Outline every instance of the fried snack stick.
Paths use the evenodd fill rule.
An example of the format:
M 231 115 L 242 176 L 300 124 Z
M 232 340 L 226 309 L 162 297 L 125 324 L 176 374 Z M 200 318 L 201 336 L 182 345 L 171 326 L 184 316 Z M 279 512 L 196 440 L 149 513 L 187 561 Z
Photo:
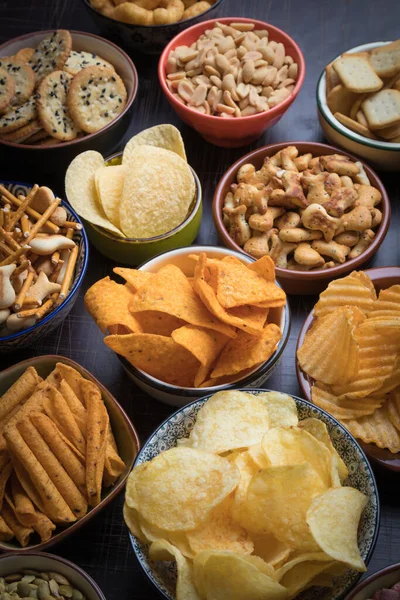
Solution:
M 11 496 L 7 498 L 8 502 L 13 509 L 16 516 L 22 525 L 33 528 L 39 535 L 43 543 L 52 537 L 52 532 L 56 527 L 48 517 L 36 509 L 29 497 L 27 495 L 19 481 L 18 477 L 14 473 L 11 479 Z
M 3 468 L 0 473 L 0 511 L 1 511 L 3 504 L 4 497 L 6 485 L 9 478 L 13 470 L 12 464 L 10 459 L 9 461 Z
M 3 186 L 0 183 L 0 192 L 3 196 L 1 198 L 4 202 L 8 202 L 20 207 L 22 203 L 22 201 L 16 197 Z M 26 209 L 26 213 L 36 221 L 38 221 L 42 216 L 40 213 L 29 207 Z M 49 229 L 51 233 L 55 234 L 59 233 L 60 228 L 52 223 L 51 221 L 47 221 L 45 225 Z
M 0 516 L 0 542 L 7 542 L 13 539 L 14 535 L 13 531 L 10 529 L 6 523 L 1 515 Z
M 34 391 L 36 387 L 42 380 L 34 367 L 28 367 L 25 371 L 11 386 L 0 399 L 0 423 L 4 421 L 2 420 L 17 406 L 21 404 L 28 399 L 28 398 Z
M 57 363 L 54 371 L 50 374 L 48 378 L 52 377 L 58 379 L 59 383 L 64 378 L 68 384 L 72 389 L 79 400 L 85 407 L 85 402 L 83 394 L 81 387 L 81 382 L 85 380 L 83 376 L 77 371 L 73 368 L 68 365 L 61 363 Z
M 84 438 L 86 438 L 86 430 L 87 412 L 85 408 L 80 401 L 70 386 L 65 379 L 62 379 L 59 385 L 59 390 L 62 395 L 66 401 L 71 411 Z
M 26 527 L 19 522 L 10 505 L 5 501 L 1 514 L 4 520 L 7 525 L 12 531 L 14 535 L 17 539 L 21 546 L 24 547 L 29 543 L 30 535 L 35 531 L 30 527 Z
M 53 421 L 66 438 L 85 456 L 86 448 L 85 440 L 69 407 L 66 401 L 56 388 L 50 386 L 51 390 L 50 397 L 46 398 L 43 405 L 46 413 Z
M 21 463 L 16 457 L 17 456 L 12 456 L 12 461 L 13 465 L 17 478 L 21 485 L 23 489 L 36 507 L 43 513 L 45 512 L 44 506 L 40 496 L 36 489 L 32 483 L 31 479 L 29 474 Z
M 85 499 L 56 457 L 50 448 L 35 427 L 30 419 L 26 418 L 18 423 L 17 428 L 31 451 L 44 469 L 59 492 L 70 508 L 77 519 L 83 518 L 87 511 L 87 503 Z
M 63 498 L 42 466 L 36 458 L 22 437 L 16 426 L 8 428 L 4 434 L 9 451 L 23 464 L 30 477 L 32 483 L 39 495 L 45 510 L 43 511 L 50 519 L 56 523 L 68 524 L 76 521 L 76 518 Z

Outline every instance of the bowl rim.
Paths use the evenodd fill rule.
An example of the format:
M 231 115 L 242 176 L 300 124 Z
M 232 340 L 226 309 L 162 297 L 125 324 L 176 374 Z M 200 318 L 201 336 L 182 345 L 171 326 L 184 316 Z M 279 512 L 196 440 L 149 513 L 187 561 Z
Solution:
M 364 579 L 355 586 L 349 593 L 344 600 L 353 600 L 358 593 L 360 592 L 371 583 L 376 580 L 378 580 L 382 577 L 394 571 L 399 570 L 400 573 L 400 563 L 394 563 L 383 568 L 373 573 Z
M 216 386 L 200 388 L 176 386 L 158 379 L 135 367 L 124 357 L 117 354 L 118 358 L 126 370 L 148 386 L 156 389 L 161 392 L 198 399 L 200 393 L 204 392 L 204 396 L 217 392 L 235 389 L 238 385 L 243 386 L 258 378 L 275 366 L 282 355 L 288 341 L 291 328 L 291 312 L 288 300 L 284 308 L 285 318 L 285 322 L 281 338 L 275 351 L 268 360 L 264 362 L 257 368 L 242 379 L 232 383 L 223 384 Z M 223 251 L 224 247 L 209 245 L 195 245 L 185 248 L 190 249 L 190 253 L 201 252 L 206 252 L 208 247 L 212 249 L 216 248 Z M 140 269 L 148 263 L 177 250 L 168 250 L 142 263 L 137 269 Z M 281 286 L 278 281 L 274 281 L 280 288 Z M 230 249 L 229 250 L 237 255 L 240 254 Z M 255 262 L 254 257 L 249 257 L 253 260 L 250 262 Z
M 9 542 L 0 542 L 0 552 L 4 551 L 11 555 L 19 554 L 23 555 L 30 554 L 37 549 L 40 550 L 47 548 L 65 540 L 68 536 L 72 535 L 100 512 L 104 508 L 119 495 L 124 488 L 130 471 L 127 471 L 126 475 L 122 478 L 120 482 L 113 486 L 110 492 L 97 506 L 90 509 L 83 518 L 79 520 L 67 527 L 61 529 L 45 542 L 40 542 L 34 545 L 29 545 L 24 548 L 19 547 L 14 550 L 4 545 Z M 56 362 L 63 362 L 83 373 L 90 381 L 94 382 L 99 387 L 101 394 L 109 396 L 116 407 L 130 432 L 131 438 L 136 450 L 136 455 L 131 465 L 133 465 L 141 448 L 140 438 L 133 424 L 125 410 L 110 391 L 89 371 L 84 367 L 69 357 L 55 354 L 46 354 L 32 357 L 23 361 L 18 362 L 7 368 L 1 371 L 1 375 L 6 374 L 16 368 L 26 365 L 26 368 L 42 361 Z M 0 560 L 4 555 L 0 554 Z
M 0 555 L 0 562 L 4 559 L 20 557 L 27 558 L 29 561 L 29 557 L 39 557 L 45 559 L 52 559 L 70 568 L 84 578 L 88 584 L 92 587 L 100 600 L 106 600 L 106 599 L 102 591 L 94 579 L 83 569 L 78 565 L 60 556 L 51 553 L 39 552 L 7 552 L 7 553 Z
M 357 143 L 379 150 L 400 152 L 400 142 L 396 143 L 386 142 L 379 140 L 375 140 L 367 138 L 351 130 L 336 119 L 327 104 L 322 90 L 323 84 L 326 84 L 326 74 L 324 68 L 319 76 L 316 88 L 316 100 L 318 109 L 323 117 L 328 123 L 332 127 L 340 134 Z M 384 42 L 372 42 L 360 45 L 345 51 L 350 53 L 373 49 L 391 43 L 389 40 Z M 326 64 L 329 64 L 341 56 L 340 54 Z
M 288 146 L 293 145 L 300 149 L 306 145 L 312 153 L 314 148 L 326 151 L 323 155 L 331 153 L 339 153 L 348 157 L 355 162 L 361 162 L 369 178 L 372 175 L 382 196 L 381 204 L 384 208 L 382 220 L 378 227 L 373 241 L 361 255 L 329 269 L 321 269 L 309 271 L 299 271 L 287 268 L 276 267 L 276 275 L 278 280 L 284 280 L 289 278 L 293 280 L 313 281 L 333 279 L 342 275 L 348 271 L 359 267 L 371 258 L 385 239 L 390 224 L 391 214 L 391 204 L 385 187 L 377 173 L 366 163 L 358 157 L 334 146 L 319 142 L 299 141 L 281 142 L 260 147 L 246 154 L 234 162 L 224 173 L 216 186 L 212 202 L 212 212 L 214 224 L 218 234 L 224 244 L 228 247 L 249 256 L 230 236 L 223 223 L 221 214 L 223 198 L 222 191 L 228 179 L 245 163 L 264 155 L 268 156 L 279 151 Z
M 166 84 L 166 80 L 164 69 L 169 54 L 178 41 L 190 31 L 205 26 L 213 27 L 218 22 L 227 24 L 233 22 L 248 23 L 252 23 L 266 29 L 270 32 L 277 33 L 286 40 L 289 40 L 298 55 L 298 61 L 297 63 L 299 67 L 297 79 L 293 90 L 287 98 L 274 107 L 266 111 L 252 115 L 237 117 L 232 117 L 233 121 L 247 122 L 264 119 L 265 115 L 269 115 L 272 120 L 285 112 L 297 96 L 304 82 L 306 71 L 306 65 L 304 56 L 298 44 L 291 36 L 281 29 L 269 23 L 257 19 L 242 17 L 222 17 L 212 19 L 195 24 L 177 34 L 167 45 L 164 49 L 160 57 L 158 65 L 158 78 L 163 91 L 169 101 L 174 107 L 178 107 L 182 110 L 187 110 L 189 114 L 196 115 L 200 122 L 205 121 L 211 123 L 210 119 L 214 120 L 215 124 L 221 120 L 221 117 L 210 115 L 200 113 L 176 100 Z
M 178 225 L 172 230 L 163 234 L 162 234 L 148 238 L 139 238 L 119 237 L 107 230 L 95 224 L 89 223 L 92 228 L 98 233 L 114 242 L 117 242 L 129 244 L 134 243 L 139 244 L 145 244 L 163 241 L 176 234 L 187 226 L 191 220 L 193 220 L 202 204 L 202 188 L 200 180 L 197 174 L 188 162 L 187 164 L 190 169 L 194 179 L 196 189 L 195 190 L 195 198 L 192 202 L 192 208 L 182 223 Z M 104 164 L 118 157 L 123 155 L 123 151 L 119 151 L 104 159 Z
M 180 21 L 173 22 L 173 23 L 153 25 L 137 25 L 117 20 L 107 16 L 102 13 L 93 7 L 89 1 L 90 0 L 81 0 L 82 2 L 97 14 L 102 17 L 106 20 L 112 23 L 118 23 L 124 26 L 132 28 L 140 28 L 144 30 L 150 30 L 158 31 L 162 28 L 164 28 L 189 22 L 193 19 L 195 19 L 204 14 L 208 13 L 224 1 L 225 0 L 218 0 L 201 14 L 190 17 Z
M 379 536 L 381 512 L 380 500 L 378 488 L 372 468 L 365 453 L 358 442 L 346 428 L 334 417 L 321 408 L 313 404 L 309 401 L 296 395 L 289 394 L 295 401 L 310 407 L 325 415 L 327 419 L 333 421 L 334 425 L 339 428 L 351 445 L 355 446 L 359 452 L 367 470 L 374 492 L 374 497 L 376 501 L 376 516 L 374 533 L 368 553 L 365 559 L 365 564 L 368 565 L 372 556 Z M 158 432 L 164 428 L 173 418 L 177 416 L 183 411 L 201 402 L 206 403 L 214 393 L 209 393 L 179 408 L 166 418 L 150 435 L 143 444 L 134 462 L 133 468 L 138 465 L 142 455 Z M 129 531 L 129 536 L 135 557 L 147 579 L 166 600 L 170 600 L 153 580 L 149 576 L 136 551 L 136 549 L 132 542 L 133 535 Z M 246 388 L 238 387 L 237 390 L 245 393 L 257 391 L 263 392 L 274 391 L 267 388 L 260 388 L 252 387 Z M 345 595 L 349 592 L 344 592 L 335 600 L 352 600 Z M 357 584 L 363 574 L 359 572 L 355 577 L 353 585 Z M 159 454 L 163 451 L 160 450 Z
M 68 210 L 82 227 L 82 229 L 78 232 L 81 234 L 83 242 L 83 264 L 81 272 L 75 284 L 68 295 L 62 303 L 42 319 L 30 327 L 6 336 L 0 336 L 0 347 L 4 342 L 9 342 L 22 336 L 30 333 L 48 322 L 65 307 L 76 294 L 81 286 L 87 270 L 89 259 L 89 244 L 84 225 L 78 215 L 66 201 L 62 198 L 60 205 Z M 4 180 L 0 178 L 0 183 L 16 185 L 20 185 L 30 189 L 34 186 L 29 183 L 10 180 Z
M 38 146 L 22 143 L 18 143 L 7 141 L 0 139 L 0 144 L 14 148 L 37 151 L 44 150 L 58 150 L 62 148 L 69 147 L 84 141 L 92 140 L 98 135 L 107 131 L 117 123 L 130 109 L 137 95 L 139 77 L 135 66 L 132 60 L 124 50 L 109 40 L 98 35 L 91 33 L 72 29 L 68 29 L 71 35 L 76 34 L 102 41 L 103 42 L 117 50 L 127 63 L 133 75 L 133 85 L 132 90 L 128 97 L 123 111 L 114 119 L 104 127 L 98 131 L 88 134 L 83 137 L 78 138 L 58 144 L 57 143 L 47 146 Z M 37 34 L 41 34 L 46 35 L 58 30 L 56 29 L 48 29 L 50 30 L 35 31 L 12 38 L 0 45 L 0 55 L 2 50 L 6 49 L 10 43 L 26 40 Z
M 314 307 L 306 316 L 298 334 L 295 351 L 295 366 L 298 383 L 305 398 L 312 404 L 311 399 L 311 392 L 312 386 L 307 375 L 301 368 L 297 356 L 297 352 L 300 347 L 300 343 L 302 343 L 307 332 L 315 319 L 314 314 Z M 376 447 L 371 443 L 369 444 L 361 443 L 365 453 L 369 459 L 380 465 L 387 470 L 396 472 L 400 472 L 400 466 L 390 461 L 376 456 L 368 451 L 370 447 Z M 394 266 L 386 266 L 362 270 L 368 275 L 372 272 L 378 275 L 377 271 L 384 272 L 380 278 L 387 277 L 397 277 L 400 281 L 400 267 Z M 400 461 L 400 452 L 393 455 L 393 460 Z M 373 283 L 377 280 L 372 280 Z

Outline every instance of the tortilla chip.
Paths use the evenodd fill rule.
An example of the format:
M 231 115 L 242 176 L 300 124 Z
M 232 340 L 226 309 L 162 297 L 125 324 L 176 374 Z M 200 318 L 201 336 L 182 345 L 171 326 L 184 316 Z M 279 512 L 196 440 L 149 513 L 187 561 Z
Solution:
M 91 315 L 100 329 L 104 334 L 111 326 L 123 326 L 130 332 L 141 332 L 141 327 L 138 322 L 128 309 L 128 305 L 133 296 L 127 287 L 121 284 L 114 282 L 107 277 L 99 281 L 89 288 L 85 295 L 85 307 Z

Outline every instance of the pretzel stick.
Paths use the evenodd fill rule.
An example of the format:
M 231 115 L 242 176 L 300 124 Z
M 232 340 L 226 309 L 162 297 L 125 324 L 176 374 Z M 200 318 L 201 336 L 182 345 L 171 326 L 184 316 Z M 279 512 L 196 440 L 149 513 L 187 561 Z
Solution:
M 66 221 L 63 225 L 62 227 L 65 228 L 71 228 L 71 229 L 79 231 L 82 230 L 82 225 L 79 223 L 70 221 Z
M 59 260 L 54 270 L 50 276 L 49 280 L 52 282 L 56 282 L 60 272 L 64 264 L 64 260 Z
M 78 256 L 78 250 L 79 252 L 78 246 L 75 245 L 70 254 L 68 258 L 68 261 L 63 281 L 61 287 L 57 304 L 61 304 L 64 299 L 66 298 L 74 271 Z
M 60 199 L 55 199 L 32 228 L 31 229 L 28 238 L 26 238 L 26 243 L 33 239 L 41 227 L 46 223 L 61 201 Z
M 56 265 L 57 265 L 60 259 L 60 253 L 59 251 L 55 251 L 52 256 L 51 258 L 51 262 Z M 73 228 L 68 228 L 66 233 L 65 236 L 68 239 L 73 239 L 73 235 L 74 231 Z
M 17 318 L 24 318 L 28 317 L 35 316 L 37 320 L 41 319 L 50 309 L 53 305 L 55 301 L 53 298 L 49 298 L 41 307 L 37 307 L 30 309 L 17 312 Z
M 9 221 L 10 219 L 10 210 L 9 206 L 5 206 L 3 210 L 4 222 L 4 227 L 7 231 Z
M 11 231 L 11 230 L 16 224 L 20 219 L 25 212 L 29 205 L 31 203 L 35 196 L 39 187 L 36 183 L 21 203 L 17 210 L 10 219 L 8 225 L 7 231 Z
M 31 225 L 29 218 L 27 214 L 23 214 L 21 218 L 21 227 L 24 237 L 28 237 L 29 236 L 25 234 L 29 234 L 30 229 Z
M 24 260 L 14 271 L 11 276 L 11 279 L 15 278 L 26 270 L 30 268 L 29 267 L 31 264 L 29 260 Z
M 4 221 L 4 209 L 0 209 L 0 227 L 3 227 Z
M 0 191 L 3 195 L 1 199 L 4 201 L 5 199 L 14 204 L 18 207 L 21 205 L 22 201 L 11 194 L 5 187 L 0 184 Z M 42 216 L 40 213 L 29 207 L 26 210 L 26 214 L 32 217 L 36 220 L 39 220 Z M 59 233 L 60 228 L 49 221 L 46 225 L 51 231 L 51 233 Z
M 9 244 L 8 245 L 14 250 L 18 250 L 21 246 L 14 239 L 10 233 L 6 231 L 3 227 L 0 227 L 0 239 Z
M 17 296 L 14 303 L 14 308 L 15 310 L 19 310 L 24 303 L 26 295 L 32 283 L 34 277 L 34 273 L 33 272 L 29 272 L 18 295 Z
M 13 252 L 13 250 L 8 247 L 4 242 L 0 241 L 0 250 L 7 256 L 11 255 Z
M 8 257 L 1 262 L 0 261 L 0 266 L 3 266 L 11 264 L 14 262 L 22 255 L 28 250 L 29 250 L 31 246 L 25 245 L 19 248 L 19 249 L 15 251 Z

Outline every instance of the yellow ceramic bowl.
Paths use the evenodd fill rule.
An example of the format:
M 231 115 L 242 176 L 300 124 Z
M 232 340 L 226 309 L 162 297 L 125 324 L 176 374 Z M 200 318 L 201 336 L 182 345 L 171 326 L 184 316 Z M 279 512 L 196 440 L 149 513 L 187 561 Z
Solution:
M 390 171 L 398 171 L 400 168 L 400 143 L 392 143 L 368 139 L 349 129 L 339 122 L 328 107 L 326 100 L 326 80 L 325 71 L 323 71 L 318 81 L 316 94 L 319 120 L 325 136 L 330 143 L 342 147 L 349 152 L 357 155 L 361 157 L 374 167 L 381 170 Z M 372 50 L 372 49 L 386 44 L 390 42 L 376 42 L 359 46 L 347 51 L 348 53 L 352 53 Z
M 150 238 L 124 238 L 118 237 L 102 228 L 88 222 L 83 219 L 88 237 L 97 250 L 107 257 L 120 264 L 136 266 L 164 252 L 178 248 L 190 246 L 197 236 L 200 227 L 202 215 L 202 191 L 200 182 L 194 170 L 190 166 L 195 182 L 196 191 L 192 206 L 185 220 L 173 230 L 164 234 Z M 121 165 L 122 151 L 106 159 L 106 165 Z

